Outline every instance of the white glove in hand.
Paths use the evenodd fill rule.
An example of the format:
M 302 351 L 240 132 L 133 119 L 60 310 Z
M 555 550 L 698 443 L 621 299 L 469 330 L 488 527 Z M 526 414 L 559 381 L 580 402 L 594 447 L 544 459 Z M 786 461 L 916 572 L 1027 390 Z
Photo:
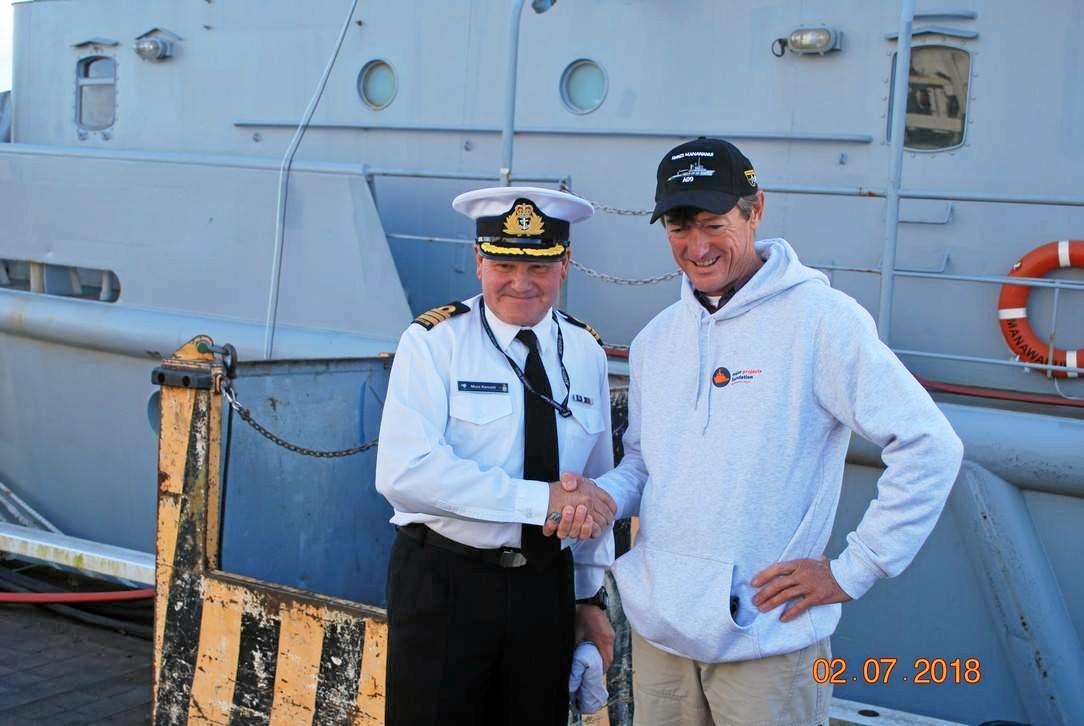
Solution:
M 608 696 L 601 654 L 593 643 L 586 641 L 579 644 L 574 651 L 569 684 L 570 700 L 575 708 L 581 713 L 595 713 L 607 704 Z

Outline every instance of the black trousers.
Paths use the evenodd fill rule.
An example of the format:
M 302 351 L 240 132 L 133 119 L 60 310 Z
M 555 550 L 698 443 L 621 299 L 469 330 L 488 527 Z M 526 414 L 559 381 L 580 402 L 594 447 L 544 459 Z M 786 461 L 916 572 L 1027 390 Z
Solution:
M 385 714 L 387 726 L 466 725 L 492 726 L 515 725 L 562 726 L 567 723 L 569 678 L 574 634 L 574 596 L 571 555 L 567 549 L 541 572 L 530 564 L 517 568 L 500 568 L 410 538 L 399 533 L 392 549 L 387 583 L 389 625 Z

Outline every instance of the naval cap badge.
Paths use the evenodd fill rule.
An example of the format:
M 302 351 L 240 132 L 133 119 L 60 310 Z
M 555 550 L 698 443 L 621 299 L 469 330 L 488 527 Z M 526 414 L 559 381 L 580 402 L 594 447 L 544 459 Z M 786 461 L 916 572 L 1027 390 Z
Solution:
M 503 233 L 510 236 L 541 236 L 544 232 L 544 225 L 543 220 L 534 207 L 532 203 L 525 201 L 515 205 L 511 213 L 504 219 Z

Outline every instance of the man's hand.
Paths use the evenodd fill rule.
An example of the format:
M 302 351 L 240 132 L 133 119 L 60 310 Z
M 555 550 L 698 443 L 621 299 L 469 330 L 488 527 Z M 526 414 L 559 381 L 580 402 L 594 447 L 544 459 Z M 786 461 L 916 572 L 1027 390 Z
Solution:
M 612 523 L 617 510 L 616 504 L 610 495 L 600 488 L 591 480 L 566 472 L 559 482 L 550 482 L 549 514 L 543 526 L 543 535 L 550 536 L 556 533 L 558 537 L 583 539 L 596 538 Z
M 753 603 L 762 612 L 767 612 L 786 602 L 792 601 L 780 616 L 780 621 L 788 622 L 796 618 L 812 606 L 851 601 L 850 597 L 839 585 L 832 574 L 827 558 L 823 557 L 816 559 L 802 559 L 776 563 L 757 574 L 750 583 L 755 587 L 760 588 L 753 598 Z
M 604 670 L 608 670 L 614 658 L 615 633 L 606 611 L 594 605 L 576 605 L 575 636 L 574 642 L 578 643 L 588 641 L 594 643 L 602 657 Z

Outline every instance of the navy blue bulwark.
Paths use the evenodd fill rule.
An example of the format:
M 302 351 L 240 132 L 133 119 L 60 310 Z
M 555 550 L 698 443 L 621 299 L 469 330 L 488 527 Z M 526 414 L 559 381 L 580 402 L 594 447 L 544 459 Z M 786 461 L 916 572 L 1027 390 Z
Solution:
M 389 560 L 388 587 L 389 632 L 386 695 L 386 725 L 391 726 L 468 725 L 489 726 L 562 726 L 567 722 L 569 677 L 574 634 L 574 600 L 571 552 L 566 548 L 542 569 L 532 566 L 507 567 L 439 546 L 431 537 L 403 529 L 398 534 Z

